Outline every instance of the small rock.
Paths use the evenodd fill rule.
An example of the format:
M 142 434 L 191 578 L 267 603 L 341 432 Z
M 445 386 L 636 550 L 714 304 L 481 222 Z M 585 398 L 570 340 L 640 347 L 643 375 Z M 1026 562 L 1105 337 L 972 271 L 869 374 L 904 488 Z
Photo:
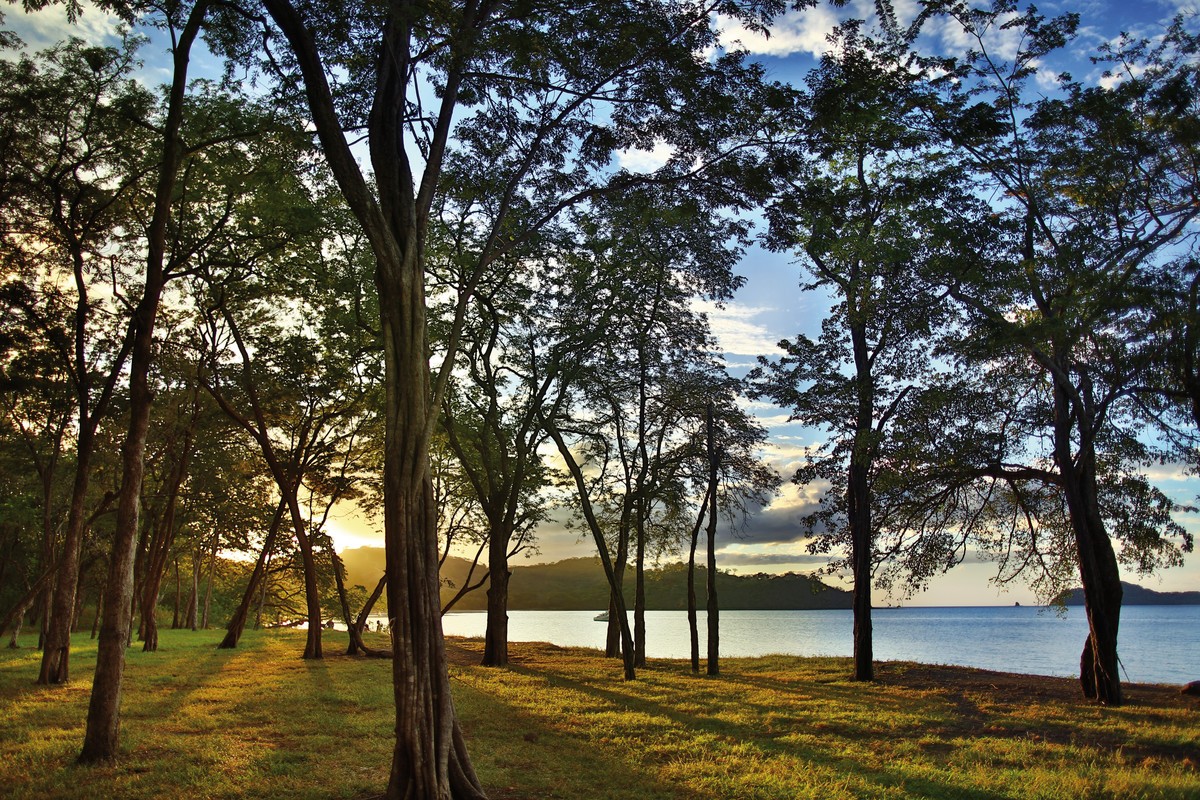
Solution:
M 1200 681 L 1192 681 L 1181 688 L 1181 694 L 1192 696 L 1200 697 Z

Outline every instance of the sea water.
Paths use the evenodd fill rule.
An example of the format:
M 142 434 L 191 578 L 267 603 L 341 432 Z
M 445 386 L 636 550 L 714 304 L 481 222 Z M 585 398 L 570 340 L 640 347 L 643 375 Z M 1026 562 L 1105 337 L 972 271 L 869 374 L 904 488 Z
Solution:
M 1080 655 L 1088 630 L 1083 607 L 1069 607 L 1065 612 L 1026 606 L 1014 607 L 879 608 L 872 611 L 874 654 L 877 661 L 903 660 L 934 664 L 949 664 L 1025 674 L 1077 676 Z M 1200 679 L 1200 605 L 1184 606 L 1124 606 L 1121 616 L 1119 648 L 1123 679 L 1131 682 L 1178 684 Z M 853 615 L 849 610 L 781 611 L 722 611 L 720 615 L 720 653 L 728 657 L 782 654 L 805 656 L 851 656 Z M 593 620 L 598 611 L 544 611 L 510 610 L 509 641 L 544 641 L 563 646 L 604 647 L 606 623 Z M 647 657 L 652 658 L 689 658 L 691 644 L 685 611 L 647 611 Z M 442 619 L 446 635 L 480 637 L 485 633 L 485 612 L 451 612 Z M 701 655 L 706 649 L 705 614 L 700 610 Z

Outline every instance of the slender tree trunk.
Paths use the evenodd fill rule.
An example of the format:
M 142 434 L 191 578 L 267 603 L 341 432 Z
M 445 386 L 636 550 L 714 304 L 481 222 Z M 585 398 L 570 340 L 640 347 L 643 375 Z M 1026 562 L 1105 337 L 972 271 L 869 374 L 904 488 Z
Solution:
M 345 585 L 344 562 L 331 546 L 329 550 L 335 577 L 335 582 L 344 621 L 347 627 L 348 645 L 346 654 L 352 656 L 357 654 L 360 650 L 367 652 L 360 635 L 361 631 L 351 613 Z
M 40 567 L 43 571 L 49 568 L 55 561 L 55 530 L 52 513 L 52 469 L 48 469 L 42 476 L 42 522 L 43 532 Z M 39 629 L 38 648 L 43 649 L 49 619 L 53 602 L 53 582 L 47 582 L 41 590 L 36 607 L 39 611 Z
M 709 499 L 707 490 L 699 509 L 696 523 L 691 534 L 687 572 L 687 608 L 690 636 L 691 669 L 694 674 L 699 672 L 700 657 L 698 627 L 697 598 L 695 583 L 695 563 L 700 531 L 706 516 Z
M 323 658 L 321 637 L 323 619 L 317 582 L 317 569 L 313 543 L 306 529 L 307 525 L 301 513 L 298 500 L 295 493 L 295 488 L 291 488 L 287 500 L 295 533 L 300 547 L 304 574 L 307 620 L 306 646 L 303 655 L 304 659 L 319 659 Z
M 266 566 L 266 571 L 263 576 L 261 583 L 255 619 L 254 629 L 257 630 L 261 627 L 263 611 L 265 606 L 265 600 L 269 586 L 270 576 L 270 563 L 274 554 L 269 553 L 267 557 Z
M 187 612 L 185 616 L 185 626 L 193 631 L 197 630 L 198 622 L 199 586 L 202 563 L 202 554 L 194 550 L 193 554 L 192 577 L 187 606 Z
M 356 619 L 356 626 L 360 631 L 364 630 L 371 612 L 382 593 L 386 585 L 387 577 L 385 572 L 378 582 L 372 592 Z
M 871 592 L 873 543 L 871 511 L 870 473 L 872 466 L 872 438 L 874 422 L 874 384 L 865 323 L 856 320 L 849 326 L 856 371 L 856 392 L 857 410 L 855 424 L 854 447 L 847 470 L 846 500 L 853 576 L 853 600 L 854 680 L 859 681 L 874 681 Z M 855 300 L 850 296 L 846 301 L 849 307 Z
M 201 619 L 200 627 L 206 630 L 209 628 L 209 617 L 211 605 L 212 592 L 215 579 L 217 556 L 220 540 L 219 532 L 213 531 L 213 543 L 210 551 L 209 564 L 207 572 L 207 579 Z
M 134 563 L 140 499 L 144 473 L 144 453 L 153 397 L 148 380 L 153 357 L 153 331 L 166 276 L 166 238 L 177 172 L 182 150 L 180 138 L 190 50 L 206 13 L 207 0 L 196 1 L 173 49 L 173 72 L 153 214 L 149 229 L 146 273 L 142 297 L 134 313 L 130 389 L 130 422 L 122 448 L 122 481 L 104 605 L 105 609 L 99 638 L 96 667 L 84 741 L 80 761 L 114 760 L 118 752 L 119 714 L 126 644 L 131 633 Z
M 635 564 L 634 636 L 635 653 L 634 657 L 635 667 L 646 667 L 646 623 L 645 618 L 646 606 L 645 583 L 645 549 L 646 549 L 643 500 L 639 491 L 636 533 Z
M 90 638 L 94 640 L 97 638 L 101 620 L 102 618 L 102 611 L 104 603 L 104 599 L 103 592 L 101 592 L 97 599 L 97 606 L 93 621 L 92 629 Z
M 619 528 L 617 552 L 616 557 L 612 564 L 613 575 L 610 581 L 610 603 L 606 642 L 606 657 L 613 658 L 624 657 L 623 637 L 623 627 L 628 627 L 628 621 L 623 618 L 625 605 L 623 585 L 624 572 L 628 559 L 628 517 L 623 517 Z M 634 655 L 630 652 L 630 659 Z
M 268 533 L 248 582 L 242 598 L 227 627 L 227 633 L 219 645 L 218 649 L 229 649 L 236 648 L 245 627 L 251 604 L 261 584 L 265 593 L 266 573 L 270 554 L 274 547 L 277 534 L 281 526 L 285 507 L 282 500 L 277 508 L 269 528 Z M 259 602 L 259 616 L 263 604 Z M 254 625 L 257 630 L 258 623 Z
M 620 626 L 624 674 L 625 680 L 633 680 L 637 676 L 633 660 L 633 649 L 632 636 L 628 623 L 624 598 L 620 590 L 618 574 L 610 557 L 602 530 L 593 510 L 587 491 L 587 483 L 582 471 L 557 427 L 548 420 L 542 419 L 548 433 L 554 441 L 568 468 L 576 487 L 584 516 L 592 533 L 609 585 L 616 611 L 615 615 Z
M 12 631 L 8 646 L 9 649 L 19 649 L 19 636 L 24 617 L 24 610 L 22 609 L 20 613 L 16 614 L 12 623 Z
M 175 576 L 175 590 L 173 608 L 173 616 L 171 628 L 174 630 L 180 628 L 181 614 L 181 577 L 178 554 L 173 559 L 174 574 Z
M 160 276 L 148 276 L 143 301 L 138 308 L 130 381 L 131 419 L 122 451 L 122 486 L 118 501 L 117 528 L 110 557 L 105 599 L 97 650 L 97 660 L 83 747 L 79 758 L 82 763 L 115 759 L 118 752 L 121 691 L 126 647 L 131 634 L 134 561 L 141 489 L 144 471 L 144 450 L 149 423 L 152 398 L 148 378 L 152 356 L 152 335 L 161 283 Z
M 710 467 L 709 482 L 709 510 L 707 536 L 707 666 L 706 673 L 711 676 L 719 675 L 719 606 L 716 585 L 716 568 L 715 543 L 717 528 L 717 514 L 719 455 L 715 440 L 715 431 L 714 408 L 711 400 L 708 405 L 707 417 L 708 454 Z

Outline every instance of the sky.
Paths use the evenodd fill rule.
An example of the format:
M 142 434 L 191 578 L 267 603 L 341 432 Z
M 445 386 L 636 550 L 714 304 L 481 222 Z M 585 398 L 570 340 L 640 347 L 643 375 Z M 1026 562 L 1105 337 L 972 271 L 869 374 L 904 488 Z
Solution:
M 754 247 L 748 249 L 738 269 L 747 281 L 731 303 L 705 308 L 730 369 L 739 374 L 763 354 L 775 354 L 778 340 L 818 330 L 827 305 L 822 295 L 800 292 L 801 270 L 791 257 Z M 751 520 L 736 539 L 726 532 L 719 540 L 718 565 L 742 573 L 810 571 L 824 564 L 824 559 L 806 554 L 798 520 L 805 511 L 813 509 L 820 489 L 786 484 L 778 498 Z M 1154 37 L 1175 14 L 1200 12 L 1199 0 L 1144 0 L 1140 2 L 1081 1 L 1039 3 L 1039 10 L 1049 17 L 1069 10 L 1080 13 L 1081 32 L 1073 49 L 1046 66 L 1045 76 L 1064 69 L 1084 81 L 1100 81 L 1100 68 L 1087 62 L 1086 53 L 1123 31 Z M 826 36 L 839 19 L 870 16 L 874 3 L 857 0 L 837 9 L 827 6 L 786 14 L 775 22 L 769 37 L 728 28 L 722 31 L 726 42 L 738 41 L 766 66 L 769 77 L 798 84 L 828 46 Z M 913 597 L 876 597 L 877 605 L 986 605 L 1036 602 L 1031 592 L 1021 585 L 1000 587 L 991 582 L 996 567 L 971 556 L 967 562 L 932 582 L 926 591 Z M 764 403 L 746 403 L 769 432 L 770 445 L 764 456 L 785 478 L 801 463 L 805 450 L 820 441 L 820 433 L 789 422 L 787 412 Z M 69 29 L 60 6 L 25 15 L 15 6 L 4 6 L 6 27 L 18 33 L 35 50 L 60 40 Z M 380 526 L 356 510 L 345 507 L 332 523 L 331 532 L 340 547 L 381 546 Z M 538 562 L 594 554 L 594 546 L 556 523 L 540 529 Z M 1185 565 L 1150 577 L 1125 577 L 1160 591 L 1200 590 L 1200 556 L 1188 555 Z M 85 11 L 72 33 L 95 43 L 113 42 L 116 20 L 85 3 Z M 1168 466 L 1154 476 L 1160 487 L 1179 502 L 1194 502 L 1200 493 L 1200 481 Z M 930 47 L 960 48 L 963 37 L 950 24 L 932 27 L 926 41 Z M 636 169 L 651 169 L 667 157 L 663 151 L 622 153 L 621 164 Z M 166 73 L 156 74 L 153 63 L 157 54 L 147 50 L 147 80 L 166 80 Z M 193 60 L 200 71 L 219 72 L 219 64 L 210 56 Z M 915 8 L 910 0 L 901 0 L 896 4 L 903 21 Z M 1191 515 L 1180 519 L 1191 531 L 1200 531 L 1200 522 Z

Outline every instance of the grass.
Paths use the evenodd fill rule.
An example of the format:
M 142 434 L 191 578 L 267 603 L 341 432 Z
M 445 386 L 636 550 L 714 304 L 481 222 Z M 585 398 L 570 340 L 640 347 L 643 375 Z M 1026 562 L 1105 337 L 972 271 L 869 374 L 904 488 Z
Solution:
M 561 798 L 610 799 L 791 798 L 1200 798 L 1200 710 L 1172 687 L 1128 686 L 1128 705 L 1114 710 L 1083 704 L 1074 681 L 903 663 L 881 663 L 875 684 L 851 683 L 849 660 L 782 657 L 725 660 L 720 679 L 692 675 L 683 662 L 659 661 L 625 684 L 617 664 L 592 651 L 533 644 L 513 644 L 510 669 L 478 668 L 482 643 L 453 639 L 449 644 L 455 699 L 479 777 L 494 800 Z M 73 641 L 71 685 L 51 688 L 34 686 L 39 655 L 31 649 L 0 651 L 0 796 L 18 798 L 367 798 L 380 796 L 390 766 L 392 717 L 390 665 L 386 661 L 330 655 L 323 661 L 302 661 L 302 632 L 248 632 L 237 651 L 216 651 L 221 632 L 162 631 L 158 654 L 129 649 L 123 716 L 123 756 L 113 765 L 79 767 L 74 762 L 82 740 L 95 647 L 85 636 Z M 340 636 L 328 635 L 326 652 L 338 652 Z

